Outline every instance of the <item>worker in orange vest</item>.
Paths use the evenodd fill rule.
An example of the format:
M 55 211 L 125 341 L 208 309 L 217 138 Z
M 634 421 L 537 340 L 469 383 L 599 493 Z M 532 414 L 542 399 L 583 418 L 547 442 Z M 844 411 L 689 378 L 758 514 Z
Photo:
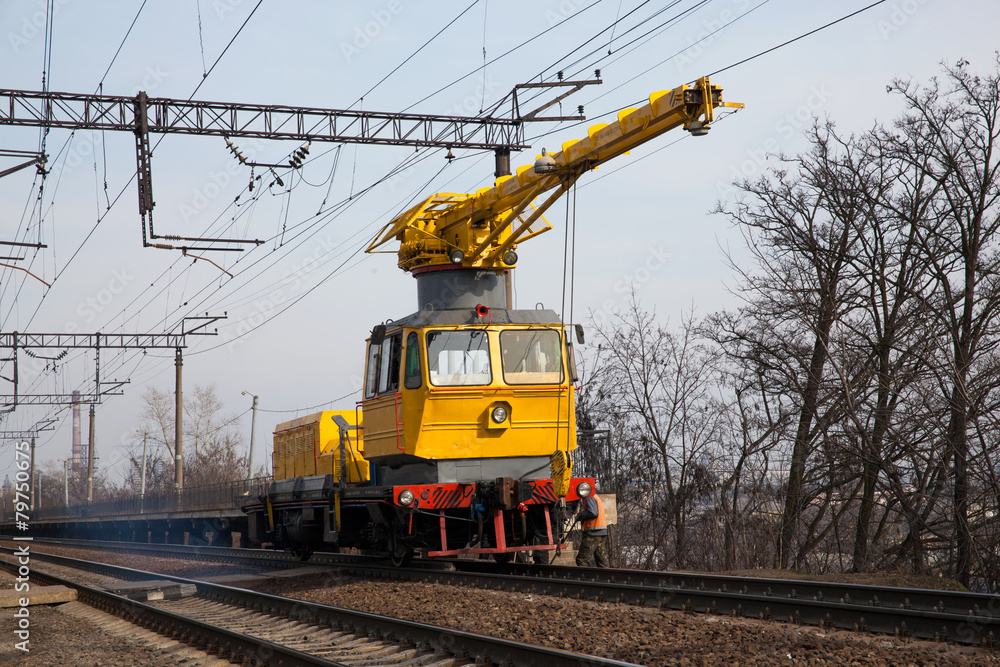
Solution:
M 577 517 L 580 521 L 583 535 L 581 543 L 576 559 L 576 564 L 581 567 L 590 566 L 592 559 L 596 561 L 596 566 L 604 568 L 609 567 L 609 562 L 606 550 L 606 545 L 608 533 L 604 505 L 600 498 L 595 492 L 583 500 L 582 508 Z

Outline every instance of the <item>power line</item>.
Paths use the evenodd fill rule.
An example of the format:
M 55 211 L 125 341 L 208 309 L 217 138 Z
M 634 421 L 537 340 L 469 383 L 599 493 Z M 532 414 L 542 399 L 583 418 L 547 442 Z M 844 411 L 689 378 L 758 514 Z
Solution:
M 533 36 L 490 60 L 485 64 L 492 65 L 508 55 L 520 49 L 558 27 L 575 18 L 581 15 L 599 4 L 600 0 L 594 0 L 596 1 Z M 480 71 L 484 65 L 476 68 L 406 107 L 401 111 L 406 111 L 431 98 Z
M 767 54 L 812 35 L 864 12 L 872 8 L 885 3 L 888 0 L 878 0 L 867 6 L 801 35 L 758 53 L 712 72 L 709 76 L 715 75 L 733 68 Z
M 114 206 L 138 175 L 138 170 L 132 174 L 129 180 L 105 211 L 98 219 L 90 231 L 67 262 L 57 274 L 52 283 L 53 285 L 69 266 L 86 244 L 101 223 L 110 213 Z M 204 76 L 188 99 L 190 100 L 197 92 L 231 46 L 242 31 L 258 8 L 262 4 L 263 0 L 259 0 L 257 4 L 220 54 L 216 59 L 212 66 Z M 37 315 L 46 298 L 51 291 L 49 288 L 43 295 L 30 318 L 25 326 L 29 326 Z M 122 42 L 112 61 L 112 65 L 139 16 L 147 0 L 144 0 L 143 4 L 133 20 L 128 32 Z M 166 135 L 162 135 L 156 143 L 154 150 L 162 141 Z M 108 72 L 112 66 L 109 64 Z
M 794 42 L 802 39 L 821 30 L 831 26 L 864 11 L 880 4 L 884 3 L 884 0 L 881 0 L 881 2 L 876 2 L 858 11 L 841 18 L 836 21 L 834 21 L 803 35 L 800 36 L 792 40 L 789 40 L 777 46 L 757 54 L 748 58 L 746 58 L 731 65 L 725 68 L 720 69 L 715 72 L 713 72 L 713 75 L 727 70 L 754 59 L 772 51 Z M 578 124 L 574 124 L 569 126 L 564 126 L 560 128 L 557 128 L 549 132 L 547 132 L 539 136 L 546 136 L 557 130 L 567 129 L 565 128 L 570 127 L 571 127 Z M 313 228 L 312 227 L 320 222 L 320 220 L 316 220 L 305 229 Z M 306 224 L 307 221 L 308 223 L 308 218 L 307 220 L 299 224 Z M 321 230 L 324 227 L 320 227 Z M 732 25 L 730 24 L 732 23 L 728 24 L 726 25 Z M 659 149 L 657 150 L 661 150 L 663 149 Z M 124 316 L 124 311 L 123 314 Z
M 328 405 L 337 403 L 350 397 L 358 393 L 361 390 L 354 390 L 346 394 L 337 398 L 309 407 L 281 410 L 271 410 L 258 408 L 258 412 L 275 413 L 291 413 L 315 410 Z
M 385 81 L 400 69 L 421 51 L 449 28 L 477 4 L 481 0 L 475 0 L 430 38 L 420 46 L 417 50 L 412 53 L 358 98 L 349 108 L 361 101 Z
M 208 70 L 203 74 L 202 79 L 191 94 L 188 99 L 191 100 L 201 87 L 235 41 L 257 10 L 262 5 L 263 0 L 259 0 L 244 21 Z M 161 142 L 163 137 L 160 138 Z M 158 140 L 157 145 L 160 143 Z
M 121 41 L 118 47 L 98 85 L 98 91 L 102 89 L 105 80 L 132 31 L 148 0 L 143 0 L 125 35 Z

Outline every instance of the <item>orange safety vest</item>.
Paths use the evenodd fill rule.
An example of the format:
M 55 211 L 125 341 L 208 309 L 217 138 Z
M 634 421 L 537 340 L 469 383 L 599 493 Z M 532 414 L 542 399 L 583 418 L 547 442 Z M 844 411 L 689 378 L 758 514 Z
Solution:
M 607 525 L 604 506 L 600 497 L 596 493 L 592 496 L 596 501 L 598 508 L 598 516 L 594 518 L 584 520 L 581 526 L 583 530 L 598 529 L 603 529 L 607 528 Z

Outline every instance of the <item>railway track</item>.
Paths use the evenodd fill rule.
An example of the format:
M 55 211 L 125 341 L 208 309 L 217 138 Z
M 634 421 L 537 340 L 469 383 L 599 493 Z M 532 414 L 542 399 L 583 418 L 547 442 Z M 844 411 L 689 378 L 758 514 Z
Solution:
M 467 665 L 498 665 L 514 667 L 553 667 L 585 665 L 627 667 L 629 663 L 562 651 L 425 624 L 339 608 L 167 575 L 61 556 L 33 552 L 32 559 L 123 580 L 168 581 L 194 589 L 197 596 L 143 603 L 67 577 L 34 569 L 32 574 L 78 590 L 78 600 L 140 626 L 185 642 L 236 663 L 292 666 L 321 665 L 415 665 L 439 667 L 463 667 Z M 17 570 L 9 561 L 0 561 L 6 568 Z M 14 553 L 11 549 L 3 548 L 2 553 Z
M 397 568 L 377 558 L 317 552 L 309 562 L 336 567 L 359 576 L 398 580 L 402 579 L 625 603 L 685 611 L 768 619 L 833 628 L 866 631 L 975 645 L 995 646 L 1000 635 L 1000 596 L 976 593 L 810 581 L 742 577 L 707 574 L 551 566 L 513 563 L 501 566 L 484 561 L 457 560 L 415 563 L 413 567 Z M 299 562 L 292 554 L 252 549 L 169 545 L 138 545 L 117 543 L 61 540 L 52 542 L 68 546 L 88 546 L 175 557 L 182 556 L 283 568 Z

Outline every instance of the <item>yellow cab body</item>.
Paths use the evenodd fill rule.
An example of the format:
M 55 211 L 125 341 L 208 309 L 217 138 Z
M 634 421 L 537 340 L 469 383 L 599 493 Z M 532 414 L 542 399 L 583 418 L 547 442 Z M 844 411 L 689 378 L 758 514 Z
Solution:
M 485 323 L 389 328 L 380 345 L 369 344 L 366 369 L 365 397 L 363 401 L 365 453 L 368 460 L 389 464 L 417 459 L 430 460 L 549 456 L 556 450 L 575 449 L 576 437 L 573 385 L 567 362 L 565 335 L 558 323 Z

